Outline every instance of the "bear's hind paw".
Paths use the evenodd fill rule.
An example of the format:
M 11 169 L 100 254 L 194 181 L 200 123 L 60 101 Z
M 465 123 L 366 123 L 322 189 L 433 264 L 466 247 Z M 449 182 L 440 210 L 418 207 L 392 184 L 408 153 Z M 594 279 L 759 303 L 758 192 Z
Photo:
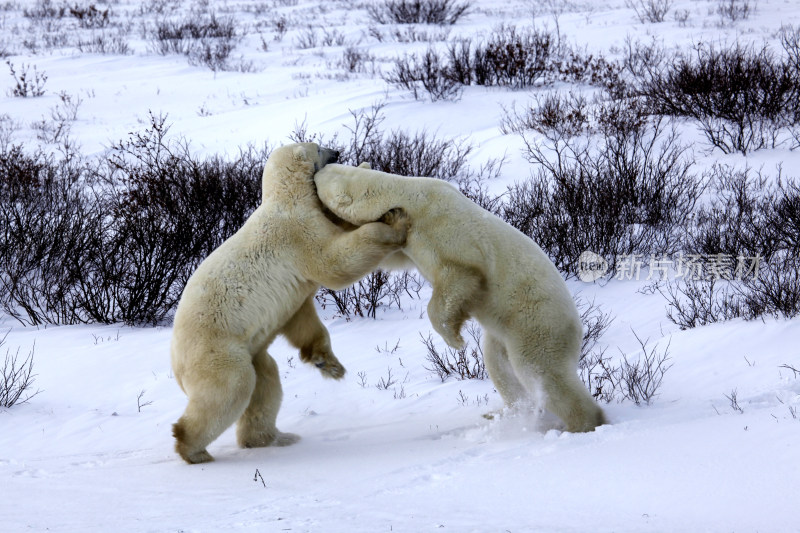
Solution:
M 246 437 L 242 436 L 238 439 L 240 447 L 245 448 L 257 448 L 271 446 L 282 447 L 292 445 L 300 440 L 300 436 L 292 433 L 286 433 L 275 430 L 265 432 L 257 432 Z
M 294 444 L 302 438 L 298 435 L 293 433 L 289 433 L 279 432 L 276 436 L 274 441 L 271 445 L 280 447 L 287 446 Z
M 179 450 L 179 453 L 184 460 L 189 464 L 198 464 L 210 462 L 214 461 L 214 458 L 204 449 L 199 451 L 190 453 L 185 453 Z

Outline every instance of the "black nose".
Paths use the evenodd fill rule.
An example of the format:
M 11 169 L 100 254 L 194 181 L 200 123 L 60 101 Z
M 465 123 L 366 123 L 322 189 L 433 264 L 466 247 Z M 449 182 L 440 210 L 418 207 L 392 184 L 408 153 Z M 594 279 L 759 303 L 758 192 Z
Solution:
M 340 152 L 338 151 L 333 151 L 332 158 L 332 162 L 338 162 L 340 156 Z

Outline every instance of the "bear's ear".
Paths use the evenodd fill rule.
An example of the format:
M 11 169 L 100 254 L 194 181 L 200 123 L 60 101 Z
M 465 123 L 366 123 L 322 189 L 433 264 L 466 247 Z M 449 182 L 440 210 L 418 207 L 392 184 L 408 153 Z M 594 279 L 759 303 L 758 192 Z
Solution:
M 300 161 L 309 161 L 306 151 L 306 147 L 299 145 L 294 148 L 293 153 L 293 159 Z
M 371 169 L 371 164 L 368 162 L 362 162 L 356 167 L 358 168 L 367 169 Z

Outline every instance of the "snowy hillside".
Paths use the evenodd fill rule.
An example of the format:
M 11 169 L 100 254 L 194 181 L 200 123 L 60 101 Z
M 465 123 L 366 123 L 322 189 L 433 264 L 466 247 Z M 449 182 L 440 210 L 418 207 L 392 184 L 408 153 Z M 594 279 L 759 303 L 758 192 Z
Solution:
M 616 400 L 602 404 L 611 423 L 585 435 L 559 431 L 560 422 L 548 414 L 511 412 L 490 421 L 481 415 L 503 408 L 490 380 L 442 380 L 430 368 L 424 337 L 443 350 L 444 342 L 433 333 L 425 309 L 431 288 L 403 295 L 399 307 L 379 308 L 376 318 L 341 317 L 332 305 L 319 306 L 336 354 L 348 371 L 343 381 L 324 380 L 281 338 L 269 349 L 281 368 L 284 396 L 277 427 L 303 436 L 298 444 L 284 448 L 238 449 L 233 427 L 208 447 L 216 462 L 189 467 L 174 453 L 171 427 L 187 404 L 168 362 L 171 328 L 97 324 L 23 326 L 10 316 L 0 315 L 1 356 L 34 354 L 35 396 L 0 413 L 0 531 L 216 532 L 221 531 L 370 532 L 800 532 L 800 350 L 800 318 L 733 319 L 682 330 L 667 317 L 668 302 L 642 275 L 640 280 L 568 281 L 569 288 L 584 301 L 593 301 L 614 319 L 597 344 L 613 362 L 642 355 L 639 339 L 669 358 L 662 385 L 648 405 Z M 506 159 L 498 175 L 484 184 L 496 196 L 536 171 L 524 155 L 525 138 L 501 127 L 507 109 L 527 105 L 534 94 L 596 89 L 559 80 L 522 89 L 474 84 L 458 88 L 458 97 L 433 101 L 382 79 L 395 59 L 462 36 L 480 39 L 502 23 L 546 28 L 577 49 L 621 60 L 627 42 L 656 40 L 668 48 L 687 49 L 697 43 L 767 42 L 779 54 L 781 25 L 800 21 L 800 2 L 765 0 L 757 2 L 674 0 L 663 23 L 641 22 L 634 8 L 659 2 L 507 1 L 471 0 L 471 9 L 452 25 L 377 23 L 368 8 L 385 2 L 283 0 L 206 2 L 166 0 L 80 4 L 83 18 L 69 11 L 79 4 L 19 0 L 0 5 L 0 53 L 9 64 L 0 78 L 0 142 L 40 146 L 55 154 L 65 141 L 45 125 L 72 106 L 75 117 L 61 121 L 81 155 L 103 157 L 108 147 L 149 125 L 148 113 L 167 116 L 171 135 L 185 138 L 197 154 L 236 154 L 241 147 L 286 144 L 299 129 L 340 141 L 350 136 L 354 114 L 380 103 L 385 130 L 428 131 L 440 138 L 471 143 L 467 164 L 476 170 L 491 159 Z M 157 54 L 151 31 L 156 22 L 212 15 L 235 22 L 237 42 L 220 69 L 177 53 Z M 680 140 L 689 145 L 697 173 L 718 163 L 760 169 L 772 181 L 780 163 L 784 178 L 800 178 L 800 152 L 790 140 L 743 155 L 712 148 L 692 122 L 675 121 Z M 721 9 L 726 5 L 751 7 L 745 18 L 731 21 Z M 24 70 L 30 89 L 41 88 L 42 96 L 15 97 Z M 364 57 L 350 70 L 345 57 L 356 52 Z

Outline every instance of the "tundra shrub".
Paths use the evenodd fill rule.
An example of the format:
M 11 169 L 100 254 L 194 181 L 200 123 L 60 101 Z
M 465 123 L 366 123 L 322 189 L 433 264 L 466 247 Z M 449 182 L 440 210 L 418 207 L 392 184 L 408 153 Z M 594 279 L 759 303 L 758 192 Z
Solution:
M 694 119 L 710 143 L 725 153 L 740 152 L 744 154 L 763 148 L 773 148 L 781 144 L 800 122 L 800 69 L 788 58 L 777 58 L 766 44 L 759 48 L 738 43 L 726 48 L 702 43 L 696 46 L 692 54 L 680 52 L 659 66 L 647 69 L 640 83 L 640 93 L 645 95 L 655 111 L 661 114 Z
M 19 146 L 4 145 L 0 165 L 0 223 L 0 304 L 5 312 L 26 324 L 101 322 L 105 323 L 154 324 L 167 320 L 178 301 L 183 285 L 202 259 L 239 228 L 259 203 L 261 174 L 267 151 L 245 149 L 234 162 L 215 156 L 202 160 L 193 155 L 185 142 L 169 140 L 163 117 L 152 117 L 150 128 L 112 146 L 108 158 L 83 160 L 74 155 L 60 159 L 37 152 L 29 155 Z
M 609 262 L 611 275 L 615 272 L 617 257 L 633 255 L 670 254 L 680 250 L 684 222 L 692 211 L 703 189 L 703 180 L 691 172 L 693 163 L 687 148 L 679 143 L 677 135 L 660 119 L 646 119 L 643 106 L 634 99 L 598 101 L 590 110 L 579 97 L 566 96 L 544 101 L 544 108 L 506 117 L 507 128 L 520 132 L 527 145 L 526 156 L 537 169 L 531 177 L 509 187 L 503 209 L 504 219 L 538 243 L 563 273 L 576 274 L 579 255 L 588 249 L 602 256 Z M 538 129 L 539 136 L 525 131 L 528 126 Z
M 424 24 L 453 25 L 470 10 L 471 5 L 469 1 L 458 3 L 453 0 L 383 0 L 382 3 L 367 5 L 367 13 L 374 22 L 381 24 L 388 24 L 392 23 L 405 24 L 419 23 Z
M 192 65 L 203 65 L 215 71 L 228 69 L 228 58 L 242 37 L 237 32 L 235 19 L 231 17 L 218 18 L 212 13 L 208 19 L 194 18 L 189 18 L 182 20 L 161 20 L 157 22 L 151 36 L 151 42 L 155 51 L 161 55 L 176 54 L 185 55 Z

